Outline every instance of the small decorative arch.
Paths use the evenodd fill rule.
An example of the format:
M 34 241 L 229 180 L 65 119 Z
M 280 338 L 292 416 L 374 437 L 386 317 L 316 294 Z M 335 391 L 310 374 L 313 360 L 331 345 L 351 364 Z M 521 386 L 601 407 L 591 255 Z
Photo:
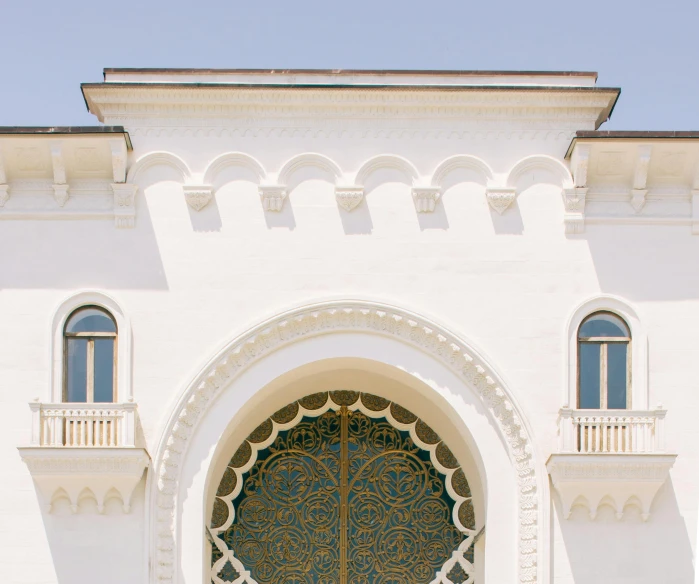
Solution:
M 610 295 L 598 295 L 583 302 L 574 311 L 568 320 L 564 334 L 567 347 L 565 354 L 565 370 L 564 394 L 562 398 L 563 407 L 575 409 L 577 405 L 578 379 L 578 332 L 582 323 L 590 315 L 607 312 L 616 315 L 624 321 L 629 328 L 633 341 L 631 345 L 631 402 L 634 410 L 644 410 L 650 408 L 648 386 L 648 342 L 645 330 L 637 313 L 633 307 L 621 298 Z
M 508 174 L 506 184 L 509 187 L 516 187 L 517 182 L 522 175 L 526 172 L 536 168 L 542 168 L 551 172 L 559 178 L 563 188 L 569 188 L 573 187 L 573 180 L 569 169 L 560 161 L 553 157 L 544 155 L 532 155 L 524 158 L 517 162 L 511 169 Z
M 376 171 L 384 168 L 397 170 L 401 172 L 407 177 L 411 184 L 415 182 L 419 176 L 417 169 L 411 162 L 404 158 L 396 155 L 386 154 L 373 157 L 364 163 L 357 172 L 355 180 L 355 184 L 364 186 L 368 177 Z
M 118 331 L 116 354 L 116 383 L 114 387 L 114 402 L 125 402 L 133 400 L 131 377 L 131 329 L 130 324 L 119 304 L 112 298 L 103 293 L 95 291 L 85 291 L 73 295 L 62 302 L 54 312 L 51 327 L 50 358 L 51 362 L 50 389 L 49 403 L 60 403 L 63 397 L 64 361 L 64 328 L 69 317 L 81 308 L 89 306 L 97 307 L 107 311 L 114 320 Z
M 325 171 L 331 175 L 336 179 L 341 178 L 343 174 L 338 164 L 328 157 L 317 153 L 304 153 L 293 157 L 284 164 L 278 174 L 278 184 L 286 185 L 293 174 L 298 170 L 304 167 L 310 166 L 319 168 Z
M 127 182 L 132 183 L 136 183 L 141 173 L 154 166 L 162 165 L 169 166 L 175 169 L 179 174 L 183 183 L 187 183 L 192 175 L 186 163 L 179 157 L 173 153 L 162 151 L 158 151 L 149 153 L 142 157 L 132 165 L 128 172 Z
M 258 178 L 258 182 L 265 178 L 267 173 L 261 163 L 255 158 L 247 154 L 240 152 L 229 152 L 221 155 L 214 159 L 208 166 L 204 174 L 204 184 L 210 185 L 214 184 L 216 177 L 221 171 L 230 166 L 237 166 L 245 168 L 253 172 Z
M 487 163 L 483 160 L 475 156 L 469 155 L 456 155 L 446 159 L 439 164 L 433 173 L 431 181 L 432 186 L 441 186 L 448 174 L 457 169 L 463 169 L 474 170 L 478 172 L 482 175 L 485 184 L 492 180 L 493 176 L 493 172 Z
M 209 407 L 232 381 L 264 358 L 298 341 L 333 333 L 362 332 L 397 340 L 423 352 L 445 366 L 476 392 L 497 428 L 514 467 L 519 488 L 518 502 L 518 561 L 520 582 L 527 583 L 539 582 L 539 557 L 545 553 L 541 540 L 545 514 L 542 491 L 546 490 L 546 483 L 537 471 L 536 450 L 523 414 L 516 401 L 497 374 L 468 343 L 438 324 L 413 313 L 382 304 L 360 301 L 332 301 L 298 308 L 269 319 L 237 338 L 216 356 L 192 382 L 181 396 L 166 426 L 155 455 L 151 499 L 160 512 L 153 514 L 152 534 L 155 563 L 166 568 L 157 573 L 160 584 L 173 584 L 179 543 L 176 518 L 182 468 L 189 442 Z

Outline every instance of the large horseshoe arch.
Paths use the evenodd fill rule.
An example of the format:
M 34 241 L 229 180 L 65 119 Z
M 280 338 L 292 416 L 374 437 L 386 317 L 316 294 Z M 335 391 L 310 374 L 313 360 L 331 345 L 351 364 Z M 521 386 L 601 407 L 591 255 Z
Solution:
M 309 395 L 282 408 L 258 426 L 238 448 L 219 481 L 211 519 L 212 551 L 210 577 L 217 584 L 474 584 L 474 555 L 475 519 L 471 493 L 466 476 L 453 455 L 436 432 L 414 414 L 394 402 L 374 395 L 355 391 L 333 391 Z

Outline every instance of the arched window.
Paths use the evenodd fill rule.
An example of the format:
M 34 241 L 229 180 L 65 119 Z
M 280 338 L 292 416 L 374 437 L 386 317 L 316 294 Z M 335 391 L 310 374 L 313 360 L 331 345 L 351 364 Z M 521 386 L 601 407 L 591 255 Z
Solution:
M 64 330 L 64 353 L 65 359 L 63 401 L 68 402 L 106 403 L 114 401 L 116 382 L 117 328 L 113 317 L 104 309 L 94 306 L 85 306 L 73 312 L 67 321 Z
M 631 370 L 630 363 L 631 358 L 630 347 L 631 337 L 628 325 L 618 316 L 609 312 L 598 312 L 587 317 L 580 326 L 578 332 L 578 409 L 626 409 L 631 407 L 630 374 Z

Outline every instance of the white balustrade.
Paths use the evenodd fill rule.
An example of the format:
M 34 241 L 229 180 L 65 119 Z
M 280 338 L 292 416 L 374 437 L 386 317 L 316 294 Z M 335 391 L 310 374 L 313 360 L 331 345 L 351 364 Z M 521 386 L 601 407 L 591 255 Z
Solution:
M 29 405 L 33 415 L 32 432 L 32 446 L 51 447 L 79 447 L 92 448 L 131 447 L 135 446 L 136 411 L 136 403 L 114 404 L 88 404 L 68 403 L 46 404 L 36 402 Z
M 664 453 L 664 421 L 666 410 L 658 409 L 645 411 L 627 410 L 582 410 L 562 409 L 559 414 L 559 427 L 560 449 L 561 453 L 580 453 L 584 454 L 607 453 L 617 454 L 632 453 Z

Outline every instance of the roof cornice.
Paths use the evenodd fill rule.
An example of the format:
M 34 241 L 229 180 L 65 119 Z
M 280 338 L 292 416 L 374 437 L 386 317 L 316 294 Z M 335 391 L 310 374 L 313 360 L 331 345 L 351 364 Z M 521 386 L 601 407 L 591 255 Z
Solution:
M 344 119 L 365 118 L 369 113 L 373 119 L 457 119 L 462 123 L 472 117 L 479 120 L 495 117 L 502 120 L 522 118 L 556 121 L 561 118 L 588 119 L 581 127 L 597 127 L 607 120 L 620 94 L 620 89 L 571 86 L 417 85 L 363 85 L 186 83 L 159 83 L 110 82 L 106 83 L 86 83 L 81 86 L 88 110 L 105 123 L 127 123 L 131 117 L 143 119 L 146 111 L 152 117 L 204 118 L 213 116 L 256 117 L 270 121 L 275 118 L 320 117 L 324 119 L 338 115 Z

